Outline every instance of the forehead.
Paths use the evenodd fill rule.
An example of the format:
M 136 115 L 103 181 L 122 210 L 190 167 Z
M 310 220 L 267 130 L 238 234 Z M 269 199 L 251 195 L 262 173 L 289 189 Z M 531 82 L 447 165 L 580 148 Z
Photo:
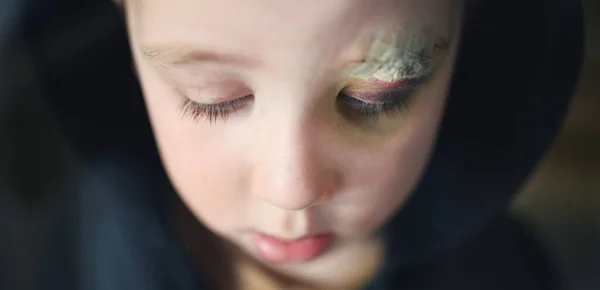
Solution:
M 133 0 L 129 7 L 136 19 L 141 45 L 168 44 L 175 44 L 187 47 L 195 47 L 237 55 L 248 55 L 254 58 L 282 63 L 290 59 L 304 59 L 311 56 L 323 58 L 328 58 L 346 55 L 351 59 L 353 54 L 360 54 L 365 39 L 384 30 L 403 32 L 407 35 L 426 30 L 435 34 L 447 34 L 450 29 L 449 24 L 450 14 L 449 3 L 455 2 L 448 0 L 217 0 Z

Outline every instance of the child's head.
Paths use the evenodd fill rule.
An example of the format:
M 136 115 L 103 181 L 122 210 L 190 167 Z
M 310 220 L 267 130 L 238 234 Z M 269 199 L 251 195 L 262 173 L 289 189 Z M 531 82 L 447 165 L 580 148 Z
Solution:
M 165 166 L 176 189 L 191 210 L 203 224 L 259 260 L 292 274 L 333 280 L 330 273 L 352 271 L 356 260 L 369 254 L 374 245 L 380 244 L 376 234 L 381 225 L 403 205 L 427 164 L 444 106 L 458 43 L 459 1 L 435 0 L 337 0 L 329 1 L 205 0 L 125 0 L 133 52 L 155 134 Z M 292 240 L 324 233 L 333 234 L 293 246 L 277 244 L 263 234 L 285 240 Z M 306 249 L 331 242 L 325 251 Z

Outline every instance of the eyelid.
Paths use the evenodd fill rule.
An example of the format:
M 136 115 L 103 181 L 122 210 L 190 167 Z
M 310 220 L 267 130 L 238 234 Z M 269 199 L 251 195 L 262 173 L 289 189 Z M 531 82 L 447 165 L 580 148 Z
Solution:
M 405 79 L 389 82 L 374 79 L 368 82 L 361 80 L 358 84 L 354 84 L 345 89 L 344 92 L 350 96 L 356 98 L 369 102 L 384 102 L 381 97 L 383 95 L 391 95 L 395 92 L 411 91 L 415 89 L 426 82 L 428 76 L 423 76 L 425 77 L 410 79 Z
M 178 69 L 170 69 L 158 68 L 157 73 L 164 81 L 178 93 L 186 96 L 200 103 L 219 103 L 230 100 L 238 96 L 254 94 L 247 84 L 248 83 L 240 74 L 231 71 L 217 70 L 203 70 L 198 73 L 190 73 L 184 70 Z
M 199 103 L 206 104 L 217 104 L 254 94 L 244 83 L 236 81 L 212 81 L 210 82 L 205 82 L 203 86 L 185 85 L 181 87 L 176 87 L 176 90 L 181 94 Z

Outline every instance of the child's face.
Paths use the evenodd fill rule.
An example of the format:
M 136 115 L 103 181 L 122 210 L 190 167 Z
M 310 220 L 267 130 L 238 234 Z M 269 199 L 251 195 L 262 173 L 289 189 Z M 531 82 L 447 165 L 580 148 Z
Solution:
M 445 0 L 320 0 L 284 1 L 262 0 L 130 0 L 126 2 L 132 47 L 152 123 L 164 163 L 175 188 L 189 207 L 204 225 L 271 267 L 294 275 L 334 280 L 342 273 L 350 273 L 360 259 L 379 243 L 375 231 L 406 201 L 427 163 L 443 109 L 455 54 L 458 21 L 457 2 Z M 306 238 L 294 244 L 282 241 Z

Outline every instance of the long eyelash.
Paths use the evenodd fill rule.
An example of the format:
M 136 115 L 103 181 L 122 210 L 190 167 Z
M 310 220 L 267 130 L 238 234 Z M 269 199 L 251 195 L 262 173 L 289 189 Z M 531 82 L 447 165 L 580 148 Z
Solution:
M 212 124 L 218 121 L 224 121 L 230 114 L 235 112 L 243 106 L 247 102 L 246 98 L 240 98 L 229 101 L 213 104 L 201 104 L 186 98 L 181 108 L 182 115 L 191 117 L 195 121 L 199 121 L 202 119 L 206 119 L 211 124 Z
M 344 102 L 353 110 L 357 113 L 359 121 L 364 121 L 377 122 L 381 116 L 394 117 L 399 113 L 408 109 L 412 98 L 412 92 L 406 92 L 406 95 L 398 97 L 395 93 L 386 93 L 390 96 L 382 96 L 382 98 L 388 101 L 377 103 L 369 103 L 347 95 L 342 92 L 340 95 L 344 98 Z
M 396 116 L 400 112 L 408 109 L 409 99 L 404 99 L 397 102 L 385 103 L 375 104 L 363 102 L 359 100 L 357 101 L 362 103 L 359 108 L 359 112 L 362 119 L 368 121 L 377 122 L 381 116 L 385 116 L 391 118 Z

